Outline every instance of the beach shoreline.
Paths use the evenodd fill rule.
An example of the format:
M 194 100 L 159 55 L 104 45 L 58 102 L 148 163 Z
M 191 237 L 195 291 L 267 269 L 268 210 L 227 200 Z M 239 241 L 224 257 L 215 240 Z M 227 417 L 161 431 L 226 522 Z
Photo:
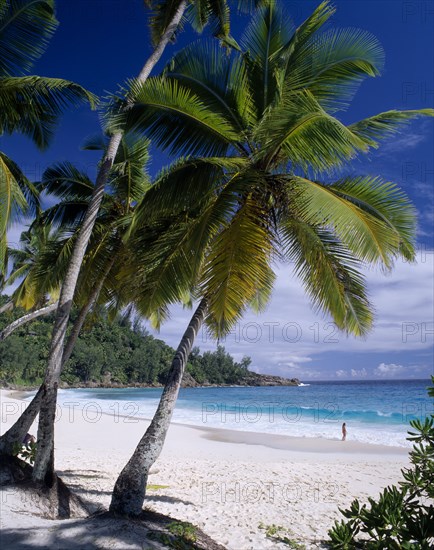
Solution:
M 197 525 L 213 538 L 231 550 L 257 550 L 288 547 L 267 538 L 259 526 L 275 524 L 290 530 L 292 538 L 311 548 L 320 547 L 335 519 L 341 518 L 337 507 L 347 507 L 356 496 L 365 502 L 369 496 L 375 497 L 386 486 L 399 481 L 401 469 L 408 464 L 408 449 L 348 441 L 294 437 L 172 423 L 162 453 L 152 469 L 148 483 L 162 488 L 149 490 L 145 505 L 156 511 Z M 108 508 L 111 492 L 118 474 L 129 458 L 149 423 L 146 419 L 106 414 L 93 418 L 90 414 L 86 419 L 77 408 L 74 415 L 65 409 L 56 423 L 55 432 L 56 468 L 62 479 L 94 506 Z M 3 389 L 0 393 L 2 416 L 2 431 L 11 425 L 21 410 L 24 403 Z M 3 525 L 8 522 L 8 514 L 3 513 Z M 35 424 L 30 431 L 36 434 Z

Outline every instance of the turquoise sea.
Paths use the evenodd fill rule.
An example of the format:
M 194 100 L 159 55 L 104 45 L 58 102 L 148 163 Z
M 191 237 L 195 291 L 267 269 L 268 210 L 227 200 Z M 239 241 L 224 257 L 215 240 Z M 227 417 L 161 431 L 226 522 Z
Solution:
M 398 446 L 411 446 L 405 439 L 410 419 L 422 418 L 433 413 L 433 400 L 428 397 L 426 389 L 431 382 L 427 380 L 406 380 L 400 381 L 315 382 L 297 387 L 260 387 L 190 388 L 181 390 L 173 418 L 174 422 L 192 425 L 303 437 L 340 438 L 342 421 L 347 423 L 348 439 L 362 442 Z M 81 414 L 90 422 L 95 422 L 102 413 L 114 415 L 117 422 L 134 422 L 137 417 L 151 418 L 157 406 L 161 389 L 126 388 L 122 389 L 82 389 L 60 390 L 59 399 L 63 406 Z

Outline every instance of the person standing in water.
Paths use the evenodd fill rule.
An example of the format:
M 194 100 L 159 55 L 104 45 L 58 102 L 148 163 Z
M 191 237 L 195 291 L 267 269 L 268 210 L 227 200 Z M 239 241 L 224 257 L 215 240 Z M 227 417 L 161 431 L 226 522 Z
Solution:
M 345 441 L 346 439 L 347 433 L 346 424 L 345 421 L 342 425 L 342 441 Z

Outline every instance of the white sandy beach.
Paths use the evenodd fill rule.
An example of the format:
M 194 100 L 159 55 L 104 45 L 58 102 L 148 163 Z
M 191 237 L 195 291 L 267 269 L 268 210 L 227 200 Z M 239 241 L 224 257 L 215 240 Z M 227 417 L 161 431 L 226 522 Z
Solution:
M 400 469 L 408 463 L 408 449 L 369 445 L 348 441 L 284 437 L 206 428 L 202 429 L 172 424 L 163 452 L 153 468 L 148 483 L 166 487 L 149 491 L 145 505 L 158 512 L 195 524 L 228 549 L 241 550 L 283 549 L 289 546 L 266 538 L 260 524 L 281 526 L 289 530 L 285 535 L 312 548 L 319 547 L 335 519 L 341 518 L 337 507 L 348 506 L 355 496 L 364 501 L 400 478 Z M 86 500 L 106 508 L 110 501 L 110 494 L 117 476 L 134 449 L 147 426 L 147 421 L 98 413 L 89 406 L 86 412 L 72 406 L 62 410 L 56 423 L 56 469 L 65 482 Z M 1 505 L 1 524 L 3 536 L 8 536 L 8 548 L 62 548 L 62 536 L 75 541 L 77 548 L 143 548 L 139 541 L 136 546 L 116 541 L 117 533 L 111 533 L 110 540 L 100 533 L 77 530 L 75 520 L 55 521 L 44 520 L 31 513 L 31 508 L 13 495 L 13 491 L 3 490 Z M 14 422 L 23 406 L 17 395 L 1 390 L 2 433 Z M 70 521 L 72 528 L 59 535 L 60 526 Z M 36 434 L 37 428 L 33 426 L 31 432 Z

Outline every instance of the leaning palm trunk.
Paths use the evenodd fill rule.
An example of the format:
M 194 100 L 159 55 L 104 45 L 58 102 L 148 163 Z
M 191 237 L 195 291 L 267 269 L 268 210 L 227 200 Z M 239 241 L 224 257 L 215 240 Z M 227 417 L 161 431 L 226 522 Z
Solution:
M 0 314 L 5 313 L 5 312 L 13 310 L 14 306 L 13 302 L 11 301 L 8 302 L 4 304 L 4 305 L 0 307 Z
M 0 437 L 0 454 L 13 454 L 15 443 L 23 441 L 24 437 L 27 433 L 40 411 L 42 396 L 43 385 L 41 385 L 38 391 L 30 403 L 12 427 Z M 62 359 L 62 369 L 69 359 L 74 348 L 80 332 L 87 315 L 97 300 L 107 277 L 115 262 L 116 256 L 113 257 L 102 275 L 98 284 L 94 288 L 87 302 L 82 308 L 72 328 Z M 52 306 L 58 307 L 57 303 Z
M 0 342 L 4 340 L 14 331 L 18 328 L 27 323 L 39 317 L 47 315 L 53 312 L 58 306 L 58 302 L 54 303 L 34 311 L 30 313 L 25 315 L 9 324 L 4 330 L 0 332 Z
M 196 336 L 201 327 L 206 315 L 207 303 L 203 298 L 194 314 L 175 354 L 157 410 L 149 426 L 130 459 L 117 479 L 113 492 L 110 507 L 111 512 L 123 515 L 140 515 L 146 492 L 146 487 L 149 470 L 161 453 L 177 398 L 188 357 L 190 353 Z
M 96 219 L 99 210 L 110 171 L 122 138 L 122 132 L 118 132 L 111 137 L 104 159 L 99 170 L 94 191 L 75 245 L 67 272 L 62 287 L 55 323 L 53 330 L 47 368 L 44 382 L 37 439 L 37 452 L 33 472 L 34 481 L 50 485 L 54 468 L 53 460 L 54 438 L 54 423 L 56 407 L 58 383 L 62 365 L 63 349 L 65 336 L 78 277 L 85 253 Z M 183 0 L 179 6 L 171 22 L 162 36 L 159 43 L 139 74 L 137 81 L 142 83 L 146 81 L 151 71 L 158 61 L 179 25 L 187 6 L 187 0 Z M 127 109 L 132 103 L 127 102 Z
M 0 438 L 0 454 L 13 455 L 15 450 L 14 448 L 17 443 L 20 444 L 29 430 L 39 412 L 42 395 L 43 386 L 41 385 L 38 391 L 28 406 L 11 428 L 4 433 Z

